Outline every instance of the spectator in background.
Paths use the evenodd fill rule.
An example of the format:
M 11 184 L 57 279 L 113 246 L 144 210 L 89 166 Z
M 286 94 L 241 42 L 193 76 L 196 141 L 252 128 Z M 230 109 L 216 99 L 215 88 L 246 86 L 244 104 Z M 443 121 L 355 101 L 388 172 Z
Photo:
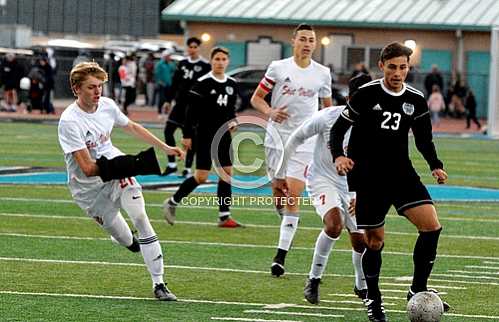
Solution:
M 351 79 L 357 76 L 357 75 L 362 73 L 363 74 L 369 75 L 369 70 L 368 70 L 363 62 L 361 62 L 356 64 L 355 63 L 354 69 L 352 73 L 352 74 L 349 79 Z
M 48 114 L 56 114 L 51 100 L 51 93 L 54 88 L 54 72 L 49 62 L 48 56 L 43 55 L 39 61 L 39 65 L 44 75 L 43 91 L 42 106 L 43 110 Z
M 477 118 L 476 113 L 476 109 L 477 105 L 475 97 L 473 92 L 470 88 L 466 97 L 465 103 L 465 107 L 467 111 L 466 125 L 466 129 L 470 129 L 470 121 L 472 120 L 477 126 L 477 130 L 481 130 L 481 125 Z
M 171 60 L 171 52 L 168 50 L 164 50 L 161 55 L 161 60 L 155 65 L 154 76 L 159 96 L 157 107 L 158 107 L 158 114 L 162 114 L 163 110 L 167 110 L 170 106 L 164 106 L 167 99 L 168 93 L 172 84 L 173 75 L 175 68 L 174 64 Z
M 132 55 L 128 55 L 123 59 L 122 64 L 119 68 L 119 76 L 121 81 L 121 85 L 125 92 L 125 100 L 123 104 L 123 113 L 128 116 L 128 107 L 135 102 L 136 96 L 136 86 L 137 66 L 133 56 Z
M 145 88 L 146 106 L 155 106 L 155 86 L 154 77 L 155 61 L 153 53 L 149 53 L 145 61 L 144 60 L 143 66 L 145 73 Z
M 41 114 L 43 111 L 43 99 L 45 78 L 43 69 L 41 67 L 39 63 L 33 65 L 28 74 L 28 78 L 30 79 L 30 87 L 28 93 L 29 100 L 30 102 L 28 106 L 28 112 L 31 113 L 33 109 L 39 109 Z
M 19 90 L 19 86 L 20 80 L 23 75 L 23 68 L 17 61 L 14 53 L 7 53 L 4 60 L 1 65 L 1 81 L 4 86 L 4 94 L 5 106 L 2 106 L 1 109 L 11 112 L 15 112 L 18 101 L 17 91 Z
M 468 93 L 468 89 L 463 80 L 458 76 L 456 81 L 453 87 L 453 95 L 451 99 L 451 104 L 453 108 L 452 112 L 456 118 L 461 118 L 465 113 L 465 105 L 464 107 L 466 97 Z
M 442 92 L 443 88 L 443 78 L 436 64 L 433 64 L 431 68 L 431 72 L 425 77 L 424 84 L 426 92 L 427 97 L 429 97 L 432 92 L 433 85 L 438 85 L 439 88 Z
M 445 104 L 443 96 L 438 85 L 434 84 L 432 88 L 432 92 L 428 100 L 428 106 L 430 111 L 432 124 L 434 127 L 438 127 L 440 123 L 440 114 L 445 108 Z

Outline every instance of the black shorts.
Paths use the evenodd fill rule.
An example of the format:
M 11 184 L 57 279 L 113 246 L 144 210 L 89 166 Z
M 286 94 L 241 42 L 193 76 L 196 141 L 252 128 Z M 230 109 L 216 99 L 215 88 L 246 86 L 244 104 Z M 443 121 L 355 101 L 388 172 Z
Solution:
M 211 148 L 214 136 L 214 134 L 198 131 L 196 138 L 196 169 L 203 170 L 210 170 L 213 162 L 214 162 L 215 167 L 221 167 L 232 166 L 232 160 L 233 154 L 231 144 L 232 137 L 228 132 L 223 135 L 218 146 L 213 148 L 213 154 Z
M 185 120 L 186 114 L 186 109 L 187 105 L 185 102 L 181 101 L 176 101 L 175 104 L 170 112 L 168 117 L 167 122 L 175 124 L 181 126 L 183 126 Z
M 362 187 L 358 187 L 356 194 L 356 213 L 357 227 L 360 229 L 378 228 L 384 225 L 386 215 L 393 204 L 399 215 L 403 215 L 403 212 L 408 209 L 425 204 L 433 204 L 433 201 L 425 186 L 423 185 L 418 176 L 407 176 L 404 180 L 392 181 L 389 183 L 378 181 L 380 185 L 374 186 L 373 184 L 370 188 Z

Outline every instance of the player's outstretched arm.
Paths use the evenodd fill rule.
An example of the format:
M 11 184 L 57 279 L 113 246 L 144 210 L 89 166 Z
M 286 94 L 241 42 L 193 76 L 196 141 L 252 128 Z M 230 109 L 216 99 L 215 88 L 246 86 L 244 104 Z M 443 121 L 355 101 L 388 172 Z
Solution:
M 128 124 L 123 128 L 126 132 L 147 143 L 151 145 L 156 146 L 168 155 L 174 155 L 179 157 L 183 159 L 185 154 L 184 151 L 177 147 L 171 147 L 166 144 L 149 131 L 139 124 L 130 120 L 129 120 Z

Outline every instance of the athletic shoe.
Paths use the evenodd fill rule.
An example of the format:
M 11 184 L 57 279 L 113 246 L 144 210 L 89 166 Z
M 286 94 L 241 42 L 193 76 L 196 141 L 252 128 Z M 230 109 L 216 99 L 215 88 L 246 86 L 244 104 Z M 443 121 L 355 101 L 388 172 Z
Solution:
M 365 303 L 367 306 L 367 312 L 369 320 L 369 321 L 376 322 L 384 322 L 388 321 L 386 317 L 383 302 L 381 299 L 376 301 L 369 299 L 367 299 Z
M 230 217 L 227 218 L 227 219 L 218 222 L 218 227 L 223 228 L 233 228 L 244 227 L 244 226 L 235 220 Z
M 192 173 L 190 169 L 184 169 L 182 172 L 181 176 L 179 177 L 187 178 L 185 179 L 192 177 Z
M 281 259 L 276 256 L 275 258 L 274 256 L 273 262 L 271 265 L 271 274 L 272 276 L 279 277 L 285 273 L 284 260 L 285 259 Z
M 407 301 L 408 301 L 417 293 L 411 290 L 413 289 L 409 289 L 407 296 Z M 450 309 L 450 305 L 446 302 L 442 300 L 444 311 L 444 312 L 448 312 Z M 430 289 L 426 290 L 433 293 L 434 293 L 438 295 L 438 291 L 435 289 L 430 288 Z
M 176 205 L 170 202 L 170 199 L 168 199 L 164 201 L 163 206 L 163 211 L 165 220 L 171 225 L 172 225 L 175 223 L 176 217 Z
M 362 301 L 366 301 L 367 299 L 367 289 L 358 289 L 355 285 L 354 287 L 354 292 Z
M 305 285 L 304 292 L 304 296 L 307 301 L 312 304 L 319 304 L 320 300 L 319 289 L 319 285 L 322 279 L 318 278 L 308 278 Z
M 165 169 L 165 171 L 160 175 L 162 176 L 166 176 L 172 173 L 175 173 L 177 171 L 177 167 L 170 167 L 168 165 Z
M 154 296 L 160 301 L 176 301 L 177 297 L 168 289 L 165 283 L 160 283 L 162 284 L 156 284 L 154 288 Z
M 140 252 L 140 245 L 138 240 L 134 235 L 133 237 L 133 241 L 131 245 L 127 247 L 130 251 L 135 253 L 136 252 Z

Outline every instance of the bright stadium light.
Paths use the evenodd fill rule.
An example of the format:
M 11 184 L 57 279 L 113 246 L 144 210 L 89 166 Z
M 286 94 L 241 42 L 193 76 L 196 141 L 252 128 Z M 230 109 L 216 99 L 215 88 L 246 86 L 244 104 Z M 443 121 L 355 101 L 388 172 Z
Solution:
M 412 50 L 414 50 L 416 47 L 416 41 L 412 40 L 406 40 L 404 43 L 404 45 Z
M 326 36 L 321 39 L 321 44 L 324 46 L 328 46 L 330 43 L 330 38 Z
M 204 42 L 206 42 L 210 41 L 211 37 L 211 35 L 207 33 L 203 33 L 201 36 L 201 40 Z

